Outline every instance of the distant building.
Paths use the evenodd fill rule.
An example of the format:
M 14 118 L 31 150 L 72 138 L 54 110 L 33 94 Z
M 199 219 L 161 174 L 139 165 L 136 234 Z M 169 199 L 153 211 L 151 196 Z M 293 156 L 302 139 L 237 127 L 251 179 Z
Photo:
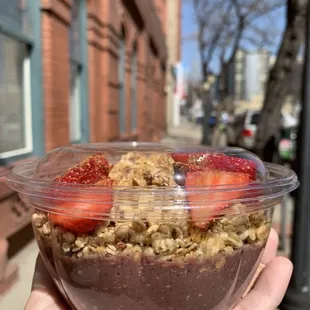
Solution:
M 271 55 L 269 61 L 269 69 L 273 69 L 272 68 L 274 65 L 276 60 L 276 56 L 275 55 Z
M 250 104 L 253 100 L 253 104 L 256 105 L 262 100 L 265 89 L 265 85 L 268 78 L 270 63 L 270 54 L 267 50 L 261 49 L 249 52 L 242 49 L 239 49 L 232 64 L 229 69 L 228 78 L 228 93 L 237 108 L 238 105 Z
M 245 91 L 246 83 L 246 59 L 247 55 L 245 51 L 240 49 L 239 49 L 236 54 L 235 59 L 233 65 L 234 74 L 233 75 L 233 85 L 232 90 L 233 90 L 232 94 L 234 95 L 234 99 L 237 100 L 243 100 L 245 99 L 245 95 L 246 89 Z
M 256 51 L 247 52 L 240 50 L 237 52 L 235 60 L 229 71 L 229 95 L 233 97 L 235 105 L 235 110 L 237 114 L 247 109 L 260 109 L 263 103 L 266 89 L 266 85 L 269 76 L 269 72 L 275 64 L 276 56 L 270 54 L 270 52 L 264 49 L 254 50 Z M 295 115 L 296 106 L 298 105 L 301 88 L 301 80 L 303 64 L 302 58 L 298 56 L 296 63 L 293 67 L 292 75 L 288 76 L 285 82 L 285 88 L 287 95 L 283 105 L 282 110 Z
M 247 54 L 245 50 L 241 49 L 240 49 L 238 50 L 237 50 L 235 58 L 233 62 L 228 69 L 227 83 L 228 87 L 228 95 L 232 98 L 234 102 L 238 103 L 240 100 L 244 100 L 245 98 L 246 76 L 246 58 Z
M 168 56 L 166 65 L 167 69 L 166 83 L 167 101 L 167 115 L 166 113 L 167 126 L 179 126 L 179 102 L 177 92 L 177 72 L 183 70 L 181 62 L 181 14 L 182 4 L 181 0 L 165 0 L 166 10 L 166 23 L 164 24 L 166 36 L 166 43 Z
M 251 52 L 246 54 L 245 69 L 245 96 L 244 100 L 251 101 L 253 97 L 262 95 L 265 90 L 265 85 L 268 77 L 269 69 L 269 61 L 270 53 L 264 49 Z

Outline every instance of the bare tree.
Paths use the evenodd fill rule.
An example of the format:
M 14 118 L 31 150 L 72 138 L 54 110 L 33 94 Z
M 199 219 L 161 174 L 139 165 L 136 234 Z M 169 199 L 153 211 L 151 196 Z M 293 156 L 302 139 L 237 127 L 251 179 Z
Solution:
M 284 102 L 287 95 L 287 82 L 292 75 L 298 54 L 304 38 L 306 12 L 308 3 L 308 0 L 287 0 L 286 17 L 286 27 L 279 50 L 278 50 L 276 62 L 270 72 L 266 87 L 266 91 L 257 134 L 256 146 L 258 155 L 259 155 L 267 161 L 271 161 L 273 155 L 275 144 L 275 138 L 279 130 L 280 124 L 281 107 Z
M 271 42 L 272 30 L 256 26 L 254 22 L 276 9 L 284 5 L 284 0 L 194 0 L 194 5 L 195 19 L 198 26 L 198 40 L 203 82 L 207 80 L 209 75 L 212 71 L 212 62 L 216 57 L 220 65 L 220 102 L 223 103 L 228 95 L 228 72 L 231 65 L 242 42 L 250 42 L 258 44 L 261 46 Z M 202 144 L 208 144 L 208 124 L 207 119 L 210 108 L 209 104 L 210 100 L 206 99 L 204 104 L 205 110 L 205 119 L 204 123 Z

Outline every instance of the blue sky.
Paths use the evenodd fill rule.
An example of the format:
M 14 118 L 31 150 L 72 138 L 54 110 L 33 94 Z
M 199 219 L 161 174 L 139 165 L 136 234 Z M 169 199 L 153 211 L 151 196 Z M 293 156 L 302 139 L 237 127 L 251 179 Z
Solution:
M 199 64 L 200 62 L 198 50 L 198 46 L 197 42 L 193 41 L 186 40 L 182 40 L 182 61 L 185 66 L 187 71 L 192 71 L 195 76 L 199 71 Z M 265 18 L 261 18 L 256 21 L 259 26 L 262 23 L 269 23 L 268 26 L 275 28 L 279 33 L 275 39 L 275 45 L 269 48 L 274 55 L 278 48 L 281 37 L 282 32 L 285 25 L 285 9 L 284 7 L 275 11 L 271 15 L 271 21 Z M 186 37 L 192 34 L 197 32 L 197 27 L 195 23 L 194 17 L 193 8 L 191 4 L 191 0 L 187 1 L 183 0 L 182 13 L 182 38 Z M 212 64 L 216 70 L 218 66 L 216 59 L 215 59 Z M 249 45 L 245 47 L 248 49 L 254 49 L 254 47 Z

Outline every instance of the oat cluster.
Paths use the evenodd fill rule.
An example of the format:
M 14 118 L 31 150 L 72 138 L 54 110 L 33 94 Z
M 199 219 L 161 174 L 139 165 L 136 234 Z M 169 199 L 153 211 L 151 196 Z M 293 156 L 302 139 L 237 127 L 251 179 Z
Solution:
M 186 261 L 191 259 L 204 260 L 215 256 L 220 253 L 231 253 L 236 250 L 247 244 L 263 244 L 267 238 L 271 224 L 263 210 L 255 213 L 247 215 L 239 215 L 215 221 L 209 225 L 208 229 L 202 230 L 196 227 L 191 223 L 184 221 L 153 224 L 139 220 L 130 223 L 114 222 L 110 222 L 102 223 L 92 234 L 86 235 L 78 235 L 71 232 L 67 231 L 60 227 L 51 228 L 46 215 L 42 213 L 35 213 L 33 216 L 33 224 L 38 231 L 42 238 L 51 243 L 51 233 L 55 234 L 57 238 L 57 244 L 60 248 L 63 255 L 78 257 L 100 254 L 108 258 L 114 256 L 132 256 L 137 260 L 147 257 L 167 261 Z
M 168 156 L 164 154 L 150 154 L 149 156 L 142 154 L 131 152 L 122 156 L 120 160 L 113 167 L 109 174 L 109 177 L 114 180 L 114 184 L 120 186 L 168 186 L 175 186 L 173 165 L 174 161 L 171 156 Z

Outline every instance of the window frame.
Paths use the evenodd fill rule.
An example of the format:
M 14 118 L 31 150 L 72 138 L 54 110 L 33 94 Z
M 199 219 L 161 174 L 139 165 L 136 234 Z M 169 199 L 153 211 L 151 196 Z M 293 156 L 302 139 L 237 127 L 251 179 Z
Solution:
M 138 114 L 137 99 L 137 84 L 138 58 L 138 54 L 137 45 L 135 44 L 132 52 L 131 59 L 131 87 L 131 130 L 132 132 L 137 131 L 137 121 L 138 117 L 137 112 Z
M 43 106 L 42 64 L 41 35 L 41 23 L 40 0 L 28 0 L 27 4 L 29 9 L 30 18 L 32 21 L 32 34 L 30 35 L 24 34 L 22 30 L 7 26 L 0 18 L 0 33 L 23 44 L 25 44 L 28 51 L 28 57 L 25 58 L 24 63 L 25 69 L 23 79 L 26 83 L 23 89 L 23 109 L 25 113 L 24 120 L 26 127 L 22 129 L 26 131 L 25 136 L 26 141 L 31 142 L 31 147 L 27 146 L 23 148 L 0 153 L 0 164 L 5 164 L 32 156 L 40 157 L 44 155 L 45 148 L 44 137 Z M 27 129 L 27 121 L 30 126 Z M 25 96 L 25 92 L 29 94 Z
M 87 42 L 87 5 L 86 0 L 75 0 L 79 2 L 79 16 L 78 14 L 79 22 L 79 49 L 80 53 L 79 55 L 79 59 L 74 58 L 69 52 L 69 65 L 75 65 L 78 67 L 79 77 L 79 99 L 78 101 L 81 117 L 80 123 L 81 137 L 79 140 L 71 140 L 71 135 L 69 138 L 71 144 L 85 143 L 89 142 L 89 122 L 88 117 L 83 117 L 83 115 L 88 115 L 88 65 Z M 69 101 L 71 98 L 71 76 L 70 79 L 70 92 Z M 69 113 L 69 120 L 71 123 L 71 116 Z M 70 136 L 70 129 L 69 134 Z M 71 69 L 70 72 L 71 75 Z
M 69 99 L 70 103 L 69 108 L 69 126 L 70 143 L 75 144 L 81 143 L 83 139 L 82 117 L 82 113 L 81 94 L 81 86 L 82 88 L 81 81 L 81 74 L 83 70 L 83 67 L 81 63 L 72 59 L 70 59 L 70 74 L 72 73 L 71 66 L 75 66 L 75 70 L 77 74 L 75 78 L 77 83 L 76 87 L 75 85 L 74 93 L 72 93 L 72 86 L 71 84 L 72 78 L 70 75 L 70 94 Z M 72 98 L 77 99 L 77 104 L 79 109 L 79 113 L 80 117 L 79 122 L 80 138 L 78 139 L 72 139 L 71 132 L 72 119 L 71 118 L 71 112 L 70 110 L 72 106 Z
M 27 50 L 30 48 L 25 44 L 25 56 L 23 62 L 23 67 L 22 86 L 21 96 L 22 104 L 21 112 L 22 114 L 21 129 L 23 133 L 24 138 L 25 146 L 20 148 L 3 152 L 0 152 L 0 159 L 4 159 L 24 154 L 32 153 L 33 149 L 32 124 L 31 105 L 31 79 L 30 60 L 28 56 L 29 52 Z M 15 42 L 19 43 L 24 44 L 24 43 L 16 40 L 0 32 L 0 35 L 3 35 Z
M 126 32 L 124 28 L 125 27 L 121 27 L 120 39 L 119 52 L 118 76 L 119 86 L 119 131 L 120 135 L 122 135 L 126 133 Z

